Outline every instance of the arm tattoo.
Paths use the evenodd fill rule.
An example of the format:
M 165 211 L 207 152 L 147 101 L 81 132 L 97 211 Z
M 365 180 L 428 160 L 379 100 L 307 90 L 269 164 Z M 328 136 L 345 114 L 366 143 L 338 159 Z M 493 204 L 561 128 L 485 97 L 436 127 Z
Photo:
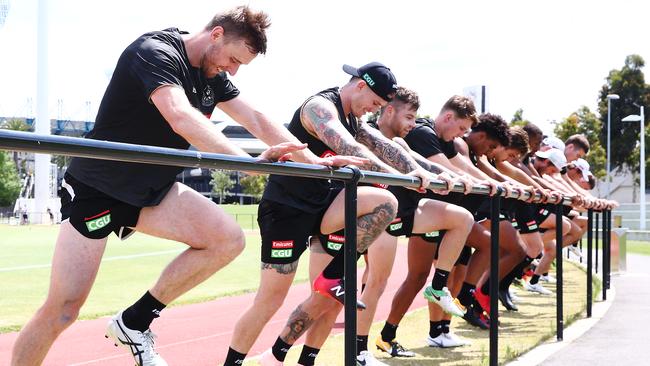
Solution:
M 315 132 L 320 140 L 328 146 L 339 155 L 357 156 L 369 159 L 370 163 L 360 168 L 372 171 L 386 171 L 391 172 L 389 167 L 360 144 L 355 139 L 345 128 L 337 116 L 334 115 L 326 103 L 331 103 L 314 98 L 305 104 L 300 115 L 302 119 L 311 122 Z
M 408 173 L 416 169 L 417 164 L 407 151 L 406 151 L 396 143 L 383 136 L 380 132 L 375 130 L 364 123 L 361 123 L 356 138 L 356 140 L 369 148 L 372 153 L 373 153 L 381 159 L 387 164 L 395 168 L 402 173 Z
M 291 263 L 285 264 L 274 264 L 261 262 L 261 268 L 262 270 L 269 269 L 275 269 L 277 273 L 282 274 L 291 274 L 296 272 L 298 265 L 298 260 L 295 260 L 297 261 Z
M 396 208 L 389 203 L 384 203 L 376 207 L 371 213 L 370 213 L 357 218 L 357 236 L 358 240 L 357 245 L 357 250 L 363 253 L 390 223 L 395 218 L 396 212 Z
M 284 331 L 282 332 L 288 331 L 286 336 L 281 337 L 286 343 L 291 344 L 295 343 L 301 335 L 307 331 L 314 321 L 307 312 L 303 311 L 301 304 L 293 312 L 288 320 Z
M 443 172 L 444 171 L 437 166 L 437 165 L 433 164 L 428 160 L 420 156 L 414 156 L 414 158 L 420 166 L 424 168 L 426 170 L 435 174 L 439 174 Z

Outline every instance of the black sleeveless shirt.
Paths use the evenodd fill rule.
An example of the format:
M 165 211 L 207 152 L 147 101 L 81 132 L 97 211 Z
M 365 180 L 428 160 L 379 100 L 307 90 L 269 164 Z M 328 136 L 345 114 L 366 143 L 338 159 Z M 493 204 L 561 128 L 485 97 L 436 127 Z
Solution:
M 315 213 L 327 208 L 334 196 L 342 190 L 343 186 L 342 182 L 320 179 L 296 177 L 271 174 L 263 195 L 263 199 L 281 203 L 308 212 Z M 319 157 L 327 157 L 337 155 L 337 153 L 323 142 L 306 131 L 300 120 L 301 113 L 305 104 L 313 98 L 317 96 L 323 97 L 334 104 L 338 112 L 338 119 L 354 138 L 358 132 L 358 121 L 352 114 L 345 116 L 339 90 L 338 88 L 331 88 L 320 92 L 309 98 L 296 111 L 287 129 L 300 141 L 308 144 L 308 149 Z

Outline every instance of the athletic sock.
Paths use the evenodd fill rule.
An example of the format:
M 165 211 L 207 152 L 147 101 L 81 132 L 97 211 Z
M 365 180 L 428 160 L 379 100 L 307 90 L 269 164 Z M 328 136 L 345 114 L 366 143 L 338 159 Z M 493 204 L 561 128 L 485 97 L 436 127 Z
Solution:
M 440 269 L 436 269 L 435 272 L 434 276 L 432 280 L 432 287 L 434 290 L 438 290 L 438 291 L 443 289 L 443 287 L 446 287 L 448 278 L 450 272 Z
M 368 335 L 357 335 L 356 339 L 357 349 L 357 355 L 358 355 L 363 351 L 367 351 L 368 349 Z
M 537 284 L 539 280 L 540 276 L 541 275 L 534 274 L 530 280 L 530 284 L 533 285 Z
M 485 282 L 480 289 L 483 294 L 488 295 L 489 295 L 490 283 L 491 279 L 488 277 Z
M 439 336 L 439 335 L 443 333 L 443 326 L 442 321 L 430 321 L 430 326 L 429 335 L 431 338 L 435 338 Z
M 275 343 L 272 347 L 272 352 L 275 357 L 278 361 L 284 362 L 284 358 L 285 359 L 288 352 L 292 345 L 289 344 L 285 342 L 279 337 L 278 336 Z
M 451 321 L 449 320 L 443 320 L 441 321 L 442 329 L 442 333 L 444 333 L 446 334 L 450 332 L 450 325 Z
M 518 275 L 520 276 L 523 272 L 523 269 L 527 266 L 532 262 L 533 258 L 526 256 L 524 260 L 517 265 L 513 270 L 504 277 L 500 283 L 499 290 L 507 290 Z
M 299 365 L 308 366 L 313 366 L 315 362 L 315 360 L 320 350 L 320 349 L 315 348 L 304 345 L 301 352 L 298 362 Z
M 383 341 L 385 342 L 389 342 L 395 339 L 396 337 L 396 331 L 398 327 L 398 325 L 394 325 L 387 322 L 385 322 L 385 324 L 381 332 L 381 336 Z
M 122 319 L 127 328 L 144 332 L 148 329 L 154 318 L 160 317 L 160 313 L 166 306 L 151 295 L 148 290 L 138 301 L 122 312 Z
M 326 267 L 323 271 L 323 276 L 328 279 L 339 279 L 344 277 L 345 252 L 342 247 Z M 361 253 L 357 252 L 357 261 L 360 257 Z
M 242 365 L 246 355 L 245 353 L 240 353 L 236 351 L 229 347 L 226 360 L 225 359 L 224 366 L 238 366 Z
M 470 306 L 473 300 L 472 292 L 475 288 L 475 286 L 470 284 L 466 282 L 463 282 L 463 284 L 459 293 L 457 297 L 459 301 L 463 306 L 468 307 Z

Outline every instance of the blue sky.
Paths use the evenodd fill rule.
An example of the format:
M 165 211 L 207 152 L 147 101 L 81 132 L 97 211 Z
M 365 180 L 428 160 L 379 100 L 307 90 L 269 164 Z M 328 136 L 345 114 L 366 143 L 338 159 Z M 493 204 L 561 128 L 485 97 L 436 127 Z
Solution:
M 523 108 L 525 117 L 540 125 L 546 132 L 551 130 L 550 121 L 563 119 L 584 104 L 595 110 L 599 90 L 609 70 L 622 67 L 626 55 L 637 53 L 650 63 L 650 44 L 646 27 L 650 3 L 642 1 L 468 1 L 310 1 L 253 1 L 247 3 L 268 12 L 273 22 L 269 32 L 269 51 L 242 68 L 233 80 L 248 101 L 275 120 L 286 122 L 306 97 L 324 88 L 344 84 L 347 78 L 340 68 L 343 63 L 357 65 L 379 60 L 392 68 L 400 84 L 418 91 L 422 100 L 421 114 L 435 114 L 449 96 L 461 93 L 466 86 L 485 84 L 489 87 L 489 110 L 510 119 L 517 108 Z M 51 118 L 93 119 L 116 60 L 125 46 L 143 32 L 174 26 L 193 32 L 201 29 L 217 11 L 243 3 L 239 1 L 115 0 L 111 1 L 49 0 L 49 109 Z M 0 33 L 0 116 L 33 114 L 36 110 L 36 50 L 37 0 L 10 0 L 10 12 Z M 223 115 L 217 111 L 213 118 L 222 119 Z M 28 98 L 33 101 L 30 112 Z

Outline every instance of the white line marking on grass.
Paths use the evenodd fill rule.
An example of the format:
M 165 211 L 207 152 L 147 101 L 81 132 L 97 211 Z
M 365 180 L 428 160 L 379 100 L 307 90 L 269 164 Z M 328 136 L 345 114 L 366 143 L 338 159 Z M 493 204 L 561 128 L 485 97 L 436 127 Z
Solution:
M 173 250 L 161 251 L 155 252 L 138 254 L 128 255 L 109 257 L 103 258 L 101 262 L 113 261 L 117 260 L 130 259 L 145 257 L 162 255 L 174 253 L 179 253 L 183 250 L 179 249 L 175 249 Z M 33 269 L 50 268 L 52 264 L 41 264 L 39 265 L 33 265 L 10 267 L 4 268 L 0 268 L 0 272 L 9 272 L 16 271 Z

